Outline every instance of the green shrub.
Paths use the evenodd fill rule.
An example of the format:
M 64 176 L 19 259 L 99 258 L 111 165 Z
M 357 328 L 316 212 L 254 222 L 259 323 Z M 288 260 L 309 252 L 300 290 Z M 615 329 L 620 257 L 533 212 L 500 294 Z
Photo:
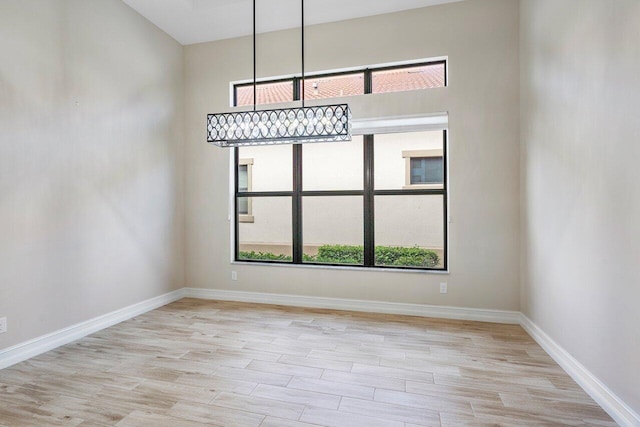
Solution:
M 375 249 L 376 265 L 387 266 L 403 266 L 433 268 L 438 266 L 440 260 L 436 252 L 418 247 L 400 247 L 378 246 Z M 318 255 L 313 255 L 303 254 L 303 262 L 337 264 L 351 264 L 360 265 L 364 263 L 364 250 L 363 246 L 351 245 L 323 245 L 318 248 Z M 292 261 L 292 257 L 288 255 L 283 255 L 264 252 L 254 252 L 256 251 L 245 252 L 241 251 L 238 259 L 249 260 Z
M 333 245 L 323 245 L 318 248 L 318 253 L 315 258 L 316 262 L 324 263 L 343 264 L 363 264 L 364 260 L 364 246 Z
M 310 255 L 303 253 L 303 262 L 309 262 L 314 263 L 312 262 L 317 262 L 317 257 L 313 255 Z
M 239 259 L 244 260 L 260 260 L 283 261 L 292 261 L 292 257 L 287 255 L 268 253 L 270 252 L 261 252 L 249 251 L 251 252 L 243 251 L 239 251 Z
M 409 266 L 433 268 L 439 265 L 440 260 L 437 254 L 433 251 L 417 247 L 408 248 L 404 247 L 399 247 L 377 246 L 375 250 L 376 262 L 377 265 L 397 266 Z

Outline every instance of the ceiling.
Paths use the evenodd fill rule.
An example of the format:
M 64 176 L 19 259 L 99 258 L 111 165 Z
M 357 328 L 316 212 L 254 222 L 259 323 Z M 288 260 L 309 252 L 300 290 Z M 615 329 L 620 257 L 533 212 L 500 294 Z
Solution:
M 248 35 L 252 33 L 252 0 L 122 0 L 127 4 L 182 44 L 185 45 Z M 305 25 L 324 23 L 375 15 L 459 1 L 462 0 L 305 0 Z M 300 27 L 300 0 L 256 0 L 257 26 L 258 33 Z

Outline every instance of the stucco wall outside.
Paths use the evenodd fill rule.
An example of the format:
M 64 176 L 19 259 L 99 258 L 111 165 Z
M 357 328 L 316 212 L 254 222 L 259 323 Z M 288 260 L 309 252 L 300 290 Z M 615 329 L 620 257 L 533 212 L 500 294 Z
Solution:
M 439 196 L 377 196 L 375 209 L 376 245 L 434 248 L 442 251 L 444 247 L 443 216 L 443 198 Z M 363 196 L 303 197 L 303 240 L 305 245 L 314 246 L 329 244 L 363 245 Z M 320 144 L 303 146 L 303 189 L 308 190 L 363 190 L 363 137 L 357 136 L 349 143 Z M 443 131 L 438 131 L 393 134 L 379 134 L 374 139 L 375 189 L 401 189 L 405 187 L 406 164 L 403 151 L 443 150 Z M 250 246 L 254 250 L 280 244 L 290 245 L 292 232 L 290 201 L 279 198 L 251 198 L 253 223 L 240 223 L 240 241 L 242 246 Z M 264 191 L 291 190 L 292 174 L 291 166 L 292 146 L 269 146 L 265 147 L 244 147 L 239 150 L 241 159 L 251 160 L 252 191 Z

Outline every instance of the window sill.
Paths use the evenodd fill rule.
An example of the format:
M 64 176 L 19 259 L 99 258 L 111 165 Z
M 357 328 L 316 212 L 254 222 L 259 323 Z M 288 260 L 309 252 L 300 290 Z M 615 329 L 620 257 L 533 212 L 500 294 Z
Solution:
M 414 184 L 410 185 L 405 185 L 401 188 L 403 189 L 443 189 L 443 185 L 441 184 Z
M 239 222 L 242 223 L 254 223 L 254 216 L 252 215 L 239 214 Z
M 449 270 L 432 270 L 405 268 L 379 267 L 367 267 L 344 265 L 345 266 L 332 265 L 310 264 L 295 264 L 279 262 L 264 262 L 242 261 L 231 261 L 230 265 L 244 265 L 255 266 L 278 267 L 292 268 L 313 269 L 340 270 L 352 271 L 371 272 L 400 273 L 421 274 L 449 275 L 450 274 Z

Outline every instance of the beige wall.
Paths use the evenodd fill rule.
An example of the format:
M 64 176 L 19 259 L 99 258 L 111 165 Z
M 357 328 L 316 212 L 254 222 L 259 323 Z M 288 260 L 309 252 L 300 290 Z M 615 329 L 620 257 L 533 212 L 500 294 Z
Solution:
M 0 335 L 2 349 L 183 286 L 183 105 L 183 48 L 118 0 L 69 1 L 3 0 L 0 4 L 0 204 L 0 316 L 8 316 L 9 332 Z
M 229 164 L 228 151 L 205 144 L 205 114 L 229 110 L 229 81 L 251 78 L 251 45 L 248 37 L 188 46 L 185 50 L 186 94 L 186 192 L 187 238 L 186 259 L 187 285 L 195 287 L 309 295 L 515 310 L 519 309 L 519 122 L 519 79 L 518 36 L 519 2 L 511 0 L 475 0 L 428 8 L 307 27 L 306 69 L 314 71 L 421 58 L 449 56 L 449 87 L 420 91 L 373 95 L 357 98 L 347 98 L 356 118 L 441 112 L 449 111 L 451 208 L 450 239 L 450 275 L 251 266 L 230 264 L 228 205 Z M 258 77 L 290 74 L 299 71 L 299 29 L 264 34 L 258 37 Z M 439 295 L 438 282 L 449 281 L 449 294 Z M 238 282 L 230 281 L 232 269 L 238 270 Z
M 555 0 L 522 1 L 521 19 L 522 157 L 523 246 L 522 311 L 630 406 L 640 413 L 640 267 L 640 187 L 638 183 L 638 166 L 640 159 L 640 43 L 640 3 L 635 0 L 583 0 L 577 8 L 575 2 L 559 2 Z

